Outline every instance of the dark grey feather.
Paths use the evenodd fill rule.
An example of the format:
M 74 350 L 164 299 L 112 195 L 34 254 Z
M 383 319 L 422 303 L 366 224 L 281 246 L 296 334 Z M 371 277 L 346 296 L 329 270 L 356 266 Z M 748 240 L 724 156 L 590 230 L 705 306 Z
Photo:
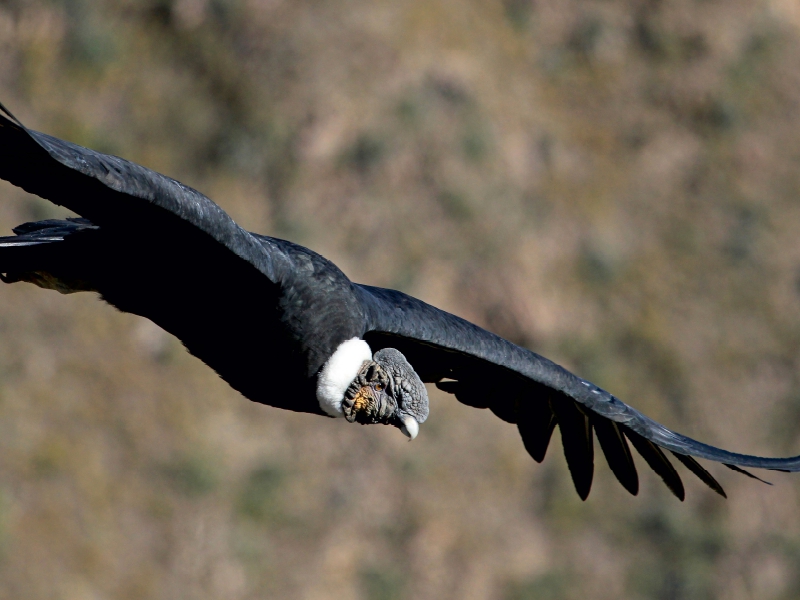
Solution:
M 662 479 L 666 485 L 680 501 L 685 500 L 685 490 L 679 475 L 662 451 L 657 445 L 634 432 L 629 431 L 625 431 L 625 435 L 629 438 L 634 447 L 637 451 L 645 460 L 648 464 Z
M 440 389 L 444 391 L 455 395 L 458 401 L 468 406 L 475 408 L 485 409 L 489 407 L 490 401 L 487 391 L 478 385 L 470 385 L 462 381 L 446 381 L 442 382 L 436 382 L 436 386 Z
M 725 498 L 728 498 L 724 490 L 717 480 L 693 458 L 689 456 L 676 453 L 671 453 L 683 464 L 707 485 L 713 490 Z
M 528 452 L 535 461 L 540 463 L 544 460 L 551 437 L 556 425 L 556 418 L 546 394 L 543 398 L 526 398 L 521 401 L 519 407 L 518 421 L 517 425 L 525 447 Z
M 599 443 L 608 464 L 613 473 L 626 490 L 634 496 L 638 494 L 639 486 L 638 474 L 627 442 L 618 424 L 610 420 L 593 416 L 592 420 Z
M 592 425 L 588 416 L 573 402 L 567 399 L 558 397 L 551 397 L 550 405 L 556 417 L 557 423 L 561 433 L 562 443 L 565 456 L 578 495 L 584 500 L 588 497 L 591 487 L 593 477 L 594 461 Z
M 734 471 L 742 474 L 748 477 L 756 480 L 771 486 L 772 483 L 761 478 L 751 473 L 744 469 L 732 464 L 723 464 L 728 468 Z

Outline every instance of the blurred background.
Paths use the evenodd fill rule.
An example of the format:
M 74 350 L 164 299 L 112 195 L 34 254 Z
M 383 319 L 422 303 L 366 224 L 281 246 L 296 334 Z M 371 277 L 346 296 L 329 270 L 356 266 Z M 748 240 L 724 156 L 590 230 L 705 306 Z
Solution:
M 800 453 L 800 2 L 795 0 L 245 0 L 0 0 L 0 99 L 30 127 L 158 169 L 206 193 L 249 230 L 294 240 L 332 258 L 353 280 L 400 289 L 475 322 L 561 363 L 674 429 L 727 448 L 772 456 Z M 556 435 L 543 466 L 527 456 L 515 427 L 431 389 L 432 415 L 412 445 L 394 429 L 356 426 L 251 404 L 151 322 L 115 311 L 87 293 L 68 297 L 22 284 L 0 287 L 0 599 L 498 599 L 793 599 L 800 596 L 800 477 L 770 472 L 773 488 L 711 465 L 730 497 L 726 502 L 689 475 L 683 504 L 639 460 L 642 488 L 637 498 L 627 495 L 598 455 L 594 489 L 585 504 L 575 494 Z M 64 211 L 0 181 L 0 232 L 27 220 L 64 216 Z

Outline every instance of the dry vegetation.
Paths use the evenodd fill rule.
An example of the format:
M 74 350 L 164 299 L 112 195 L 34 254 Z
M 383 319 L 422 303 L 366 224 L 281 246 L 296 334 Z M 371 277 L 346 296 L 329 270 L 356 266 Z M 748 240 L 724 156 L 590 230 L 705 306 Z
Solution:
M 800 451 L 800 6 L 796 0 L 595 0 L 353 0 L 337 2 L 301 0 L 1 0 L 0 5 L 0 99 L 34 128 L 145 164 L 206 192 L 246 227 L 306 244 L 337 262 L 355 280 L 402 289 L 552 357 L 676 429 L 733 449 L 774 455 Z M 239 396 L 170 337 L 146 321 L 116 312 L 88 294 L 65 297 L 22 284 L 0 288 L 0 599 L 281 598 L 324 599 L 791 599 L 800 596 L 800 477 L 772 473 L 773 488 L 712 466 L 731 497 L 726 502 L 692 481 L 685 504 L 678 503 L 652 474 L 645 474 L 639 498 L 628 497 L 599 458 L 595 487 L 586 504 L 573 491 L 557 440 L 541 467 L 528 459 L 514 427 L 432 391 L 432 415 L 413 445 L 390 428 L 360 427 L 254 405 Z M 3 183 L 0 228 L 64 212 Z

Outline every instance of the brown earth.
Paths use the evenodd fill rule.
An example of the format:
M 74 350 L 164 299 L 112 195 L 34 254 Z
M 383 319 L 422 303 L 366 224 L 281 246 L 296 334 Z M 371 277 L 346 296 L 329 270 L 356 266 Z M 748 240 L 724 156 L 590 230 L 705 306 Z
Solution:
M 353 280 L 404 290 L 547 355 L 677 430 L 732 449 L 775 456 L 800 452 L 800 4 L 795 0 L 744 1 L 410 0 L 295 1 L 269 0 L 0 0 L 0 98 L 30 127 L 155 168 L 207 193 L 245 227 L 301 242 L 337 262 Z M 556 439 L 543 466 L 529 459 L 514 427 L 432 390 L 432 415 L 413 444 L 391 428 L 357 426 L 255 405 L 241 397 L 155 325 L 105 306 L 89 294 L 65 297 L 22 284 L 0 287 L 0 599 L 336 598 L 393 599 L 793 599 L 800 596 L 800 476 L 772 473 L 773 488 L 711 465 L 731 498 L 725 501 L 691 479 L 682 505 L 644 468 L 640 496 L 629 497 L 599 458 L 594 490 L 585 504 L 575 494 Z M 64 212 L 3 182 L 0 229 Z

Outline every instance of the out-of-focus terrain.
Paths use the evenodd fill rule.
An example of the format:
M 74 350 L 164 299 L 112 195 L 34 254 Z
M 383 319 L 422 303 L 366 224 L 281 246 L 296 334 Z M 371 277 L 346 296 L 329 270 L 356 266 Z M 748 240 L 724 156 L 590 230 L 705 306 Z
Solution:
M 402 289 L 548 356 L 677 430 L 738 451 L 775 455 L 800 453 L 800 3 L 795 0 L 750 1 L 404 0 L 297 1 L 265 0 L 2 0 L 0 4 L 0 98 L 30 127 L 155 168 L 207 193 L 247 229 L 291 239 L 319 251 L 357 281 Z M 689 476 L 683 505 L 640 462 L 640 496 L 628 497 L 598 455 L 594 489 L 584 504 L 573 490 L 556 435 L 543 466 L 529 459 L 514 427 L 431 389 L 432 415 L 412 445 L 394 429 L 356 426 L 251 404 L 149 321 L 116 312 L 90 295 L 63 296 L 23 284 L 0 287 L 0 598 L 5 599 L 447 599 L 793 599 L 800 596 L 800 477 L 772 472 L 773 488 L 711 465 L 730 497 L 726 502 Z M 0 187 L 0 229 L 65 212 L 4 183 Z

